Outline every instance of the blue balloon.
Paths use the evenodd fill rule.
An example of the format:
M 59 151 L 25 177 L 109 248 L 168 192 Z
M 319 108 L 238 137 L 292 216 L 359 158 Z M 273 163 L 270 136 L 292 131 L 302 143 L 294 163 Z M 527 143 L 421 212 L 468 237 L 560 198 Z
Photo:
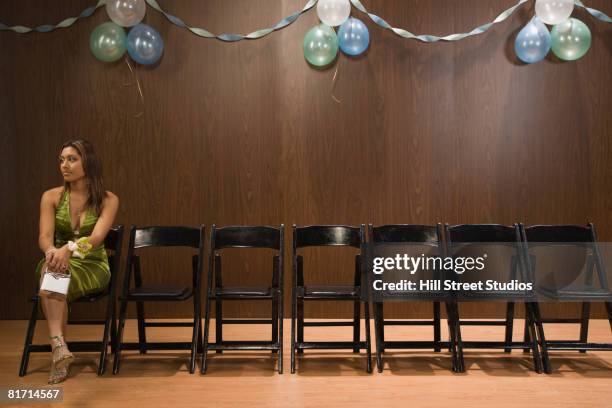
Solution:
M 519 59 L 526 63 L 535 63 L 545 58 L 551 47 L 551 35 L 547 28 L 538 17 L 534 17 L 519 33 L 515 41 L 515 52 Z
M 369 47 L 369 31 L 363 22 L 356 18 L 351 17 L 341 25 L 338 32 L 339 44 L 340 49 L 346 54 L 352 56 L 356 56 L 364 52 Z
M 142 24 L 138 24 L 131 29 L 127 37 L 127 50 L 131 58 L 139 64 L 148 65 L 153 64 L 159 60 L 163 54 L 164 46 L 163 40 L 157 31 L 148 25 Z

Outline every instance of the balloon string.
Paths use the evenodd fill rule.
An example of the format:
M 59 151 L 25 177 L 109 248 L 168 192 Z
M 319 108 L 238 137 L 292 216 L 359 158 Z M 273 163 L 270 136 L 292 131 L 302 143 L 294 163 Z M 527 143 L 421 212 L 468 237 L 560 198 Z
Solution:
M 338 72 L 341 61 L 336 65 L 336 66 L 332 81 L 331 90 L 331 96 L 334 101 L 339 104 L 342 102 L 334 95 L 335 87 L 337 80 Z
M 142 107 L 142 110 L 138 113 L 134 115 L 133 114 L 134 118 L 137 118 L 143 115 L 144 111 L 144 98 L 141 86 L 137 75 L 134 71 L 127 57 L 127 55 L 124 59 L 129 69 L 133 79 L 136 83 L 138 92 L 140 99 Z M 131 83 L 124 83 L 123 86 L 130 86 L 133 84 Z

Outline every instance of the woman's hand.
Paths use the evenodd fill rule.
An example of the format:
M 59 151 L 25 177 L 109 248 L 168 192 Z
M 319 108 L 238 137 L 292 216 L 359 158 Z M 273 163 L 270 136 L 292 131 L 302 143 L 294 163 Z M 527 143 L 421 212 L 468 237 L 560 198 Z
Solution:
M 52 258 L 54 253 L 58 250 L 57 248 L 53 247 L 45 252 L 45 260 L 48 265 L 51 260 Z
M 52 252 L 51 258 L 48 262 L 48 266 L 52 271 L 66 272 L 68 268 L 69 260 L 71 256 L 71 252 L 66 245 Z

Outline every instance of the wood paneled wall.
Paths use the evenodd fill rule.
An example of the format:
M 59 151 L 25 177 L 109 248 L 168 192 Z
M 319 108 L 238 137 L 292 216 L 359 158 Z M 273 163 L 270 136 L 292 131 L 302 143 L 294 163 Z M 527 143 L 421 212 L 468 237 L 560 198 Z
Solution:
M 68 138 L 84 137 L 93 141 L 104 161 L 106 186 L 122 200 L 117 223 L 144 225 L 206 225 L 411 223 L 596 223 L 601 240 L 612 240 L 612 31 L 580 9 L 573 14 L 587 23 L 593 34 L 592 50 L 578 62 L 562 63 L 553 57 L 530 67 L 517 62 L 513 49 L 515 35 L 533 14 L 531 3 L 485 34 L 456 43 L 425 44 L 402 39 L 369 23 L 372 45 L 365 56 L 353 60 L 341 55 L 331 69 L 315 70 L 303 60 L 302 37 L 318 20 L 314 9 L 292 25 L 261 40 L 230 43 L 202 39 L 169 23 L 163 16 L 149 8 L 145 22 L 157 28 L 166 43 L 163 61 L 155 68 L 133 67 L 145 93 L 142 105 L 126 63 L 104 64 L 94 59 L 88 47 L 89 36 L 94 27 L 108 19 L 103 9 L 72 27 L 45 34 L 0 32 L 0 133 L 3 161 L 0 175 L 3 276 L 0 318 L 26 318 L 34 283 L 33 269 L 40 255 L 37 245 L 39 199 L 44 190 L 61 184 L 56 158 L 59 145 Z M 492 19 L 515 0 L 367 0 L 365 6 L 394 25 L 418 33 L 445 34 L 468 30 Z M 246 32 L 270 25 L 302 7 L 304 0 L 234 0 L 186 1 L 159 1 L 170 12 L 213 32 Z M 77 14 L 92 1 L 28 1 L 0 3 L 0 22 L 34 26 Z M 350 267 L 351 255 L 318 251 L 306 268 L 314 280 L 333 281 L 342 267 Z M 270 260 L 262 255 L 238 254 L 228 266 L 233 276 L 253 280 L 267 276 Z M 178 256 L 163 252 L 148 263 L 147 275 L 160 281 L 186 272 Z M 146 307 L 150 317 L 177 317 L 190 315 L 191 305 L 166 304 Z M 351 307 L 334 304 L 307 305 L 307 316 L 347 316 Z M 269 310 L 269 306 L 245 303 L 226 306 L 227 314 L 258 317 Z M 395 304 L 387 309 L 395 316 L 428 316 L 428 304 Z M 465 316 L 493 315 L 501 311 L 501 305 L 464 305 Z M 612 5 L 607 0 L 590 0 L 586 3 L 612 16 Z M 574 305 L 548 306 L 548 312 L 559 315 L 577 310 Z M 290 284 L 290 256 L 286 257 L 286 284 Z

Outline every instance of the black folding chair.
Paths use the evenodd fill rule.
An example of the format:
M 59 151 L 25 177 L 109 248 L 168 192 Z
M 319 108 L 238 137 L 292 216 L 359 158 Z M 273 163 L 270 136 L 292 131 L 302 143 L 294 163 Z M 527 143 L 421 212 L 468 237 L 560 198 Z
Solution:
M 281 375 L 283 371 L 283 269 L 284 247 L 284 224 L 277 228 L 262 226 L 236 226 L 220 228 L 212 225 L 210 244 L 209 259 L 208 282 L 205 313 L 205 325 L 201 373 L 205 375 L 207 368 L 207 350 L 216 350 L 218 354 L 225 350 L 271 350 L 273 354 L 278 352 L 278 371 Z M 266 248 L 278 251 L 272 258 L 271 283 L 260 286 L 233 286 L 223 284 L 221 257 L 221 251 L 227 248 Z M 230 301 L 244 300 L 272 301 L 272 319 L 233 319 L 223 318 L 222 309 L 223 301 Z M 223 324 L 272 324 L 271 341 L 231 341 L 223 339 Z M 215 300 L 216 326 L 216 342 L 208 343 L 211 305 L 211 300 Z
M 463 349 L 469 348 L 478 349 L 502 349 L 508 354 L 513 349 L 531 350 L 535 372 L 542 373 L 542 364 L 535 326 L 539 324 L 538 333 L 543 332 L 541 325 L 535 317 L 539 312 L 534 290 L 517 290 L 515 291 L 500 291 L 496 292 L 486 291 L 462 292 L 458 294 L 456 290 L 454 294 L 464 300 L 484 301 L 489 300 L 507 300 L 506 318 L 502 320 L 460 320 L 458 306 L 456 310 L 455 320 L 457 324 L 455 336 L 460 371 L 465 371 Z M 505 278 L 517 279 L 523 282 L 532 281 L 528 273 L 524 258 L 524 249 L 521 237 L 521 230 L 519 225 L 507 226 L 492 224 L 464 224 L 466 225 L 445 226 L 446 256 L 456 257 L 458 251 L 464 250 L 471 244 L 494 244 L 501 247 L 507 247 L 512 253 L 508 261 L 503 267 L 508 267 L 509 274 L 502 273 Z M 461 332 L 461 326 L 505 326 L 505 341 L 462 341 Z M 518 342 L 512 340 L 514 315 L 514 300 L 525 302 L 525 319 L 528 330 L 524 341 Z M 454 274 L 455 280 L 461 281 L 460 274 Z M 475 274 L 479 271 L 472 271 L 468 274 Z
M 588 333 L 591 301 L 604 301 L 609 322 L 612 330 L 612 297 L 600 251 L 598 247 L 594 224 L 590 223 L 586 227 L 575 225 L 535 225 L 524 229 L 523 233 L 525 246 L 528 253 L 526 257 L 528 267 L 538 283 L 537 291 L 544 297 L 556 301 L 569 301 L 582 302 L 581 318 L 542 318 L 539 313 L 536 317 L 540 323 L 576 323 L 580 324 L 579 340 L 546 340 L 544 332 L 540 335 L 542 344 L 543 356 L 546 372 L 550 372 L 548 350 L 577 350 L 582 353 L 588 350 L 603 350 L 612 351 L 612 343 L 588 343 Z M 556 278 L 568 284 L 563 284 L 559 282 L 547 282 L 539 278 L 542 274 L 542 259 L 538 262 L 537 250 L 543 247 L 556 247 L 552 261 L 554 265 L 548 265 L 552 273 L 552 281 Z M 584 262 L 580 262 L 568 271 L 568 264 L 574 265 L 562 256 L 564 252 L 569 252 L 571 248 L 576 249 L 583 254 Z M 555 268 L 564 268 L 563 277 L 555 273 Z M 585 280 L 579 283 L 582 274 Z M 581 273 L 584 265 L 585 274 Z
M 454 337 L 453 323 L 451 318 L 455 306 L 449 297 L 447 292 L 442 290 L 434 291 L 409 291 L 401 294 L 402 300 L 420 301 L 425 300 L 433 300 L 433 320 L 384 320 L 383 302 L 373 301 L 376 343 L 376 355 L 378 372 L 383 372 L 383 365 L 382 356 L 386 349 L 424 349 L 433 348 L 434 352 L 440 352 L 442 347 L 449 348 L 452 353 L 453 370 L 456 370 L 456 351 L 454 345 Z M 370 223 L 368 227 L 369 235 L 369 244 L 372 246 L 390 244 L 403 244 L 414 245 L 416 251 L 416 245 L 437 248 L 431 256 L 441 256 L 444 251 L 442 240 L 443 233 L 440 223 L 436 226 L 399 224 L 387 225 L 375 227 Z M 391 341 L 385 340 L 385 326 L 433 326 L 433 341 Z M 446 310 L 447 308 L 450 342 L 441 342 L 440 299 L 445 299 Z M 442 279 L 441 271 L 434 271 L 435 278 Z M 421 256 L 420 252 L 414 256 Z
M 105 325 L 101 341 L 69 341 L 68 345 L 71 351 L 83 351 L 88 352 L 99 351 L 100 355 L 97 374 L 104 375 L 106 367 L 106 358 L 110 339 L 111 350 L 115 349 L 116 331 L 115 304 L 115 291 L 117 278 L 119 270 L 123 233 L 123 226 L 118 226 L 109 230 L 104 242 L 106 250 L 111 251 L 108 255 L 111 277 L 108 287 L 102 292 L 82 297 L 72 302 L 71 307 L 76 304 L 91 304 L 101 300 L 107 300 L 104 320 L 69 320 L 68 325 Z M 30 353 L 35 352 L 51 352 L 51 346 L 47 344 L 32 344 L 36 324 L 40 301 L 38 293 L 31 298 L 33 304 L 26 335 L 20 368 L 19 376 L 24 376 L 27 371 Z
M 361 349 L 366 349 L 367 355 L 367 372 L 371 373 L 371 352 L 369 302 L 360 301 L 361 283 L 361 255 L 364 251 L 364 231 L 365 227 L 362 223 L 361 227 L 343 226 L 324 226 L 320 225 L 301 227 L 293 226 L 293 248 L 292 252 L 293 264 L 291 350 L 291 373 L 295 373 L 295 355 L 306 349 L 352 349 L 354 353 L 359 353 Z M 300 248 L 313 246 L 348 246 L 360 249 L 355 258 L 355 276 L 353 285 L 304 285 L 303 256 L 296 254 Z M 304 322 L 304 304 L 305 300 L 326 300 L 349 301 L 354 302 L 354 313 L 352 322 Z M 353 326 L 353 341 L 344 342 L 340 341 L 328 341 L 308 342 L 304 341 L 304 327 L 320 327 L 323 326 Z M 360 338 L 360 308 L 362 302 L 364 305 L 366 338 L 364 343 Z
M 137 228 L 133 225 L 130 231 L 130 239 L 123 286 L 120 298 L 120 311 L 116 350 L 114 358 L 113 374 L 117 374 L 120 370 L 121 350 L 139 350 L 140 354 L 144 354 L 149 350 L 191 350 L 189 369 L 190 373 L 194 373 L 195 369 L 197 351 L 202 338 L 201 321 L 201 278 L 204 249 L 204 226 L 197 228 L 169 226 L 165 227 L 153 227 Z M 144 283 L 139 256 L 135 251 L 150 247 L 188 247 L 197 249 L 197 254 L 192 255 L 192 285 Z M 144 314 L 144 302 L 168 301 L 175 302 L 188 300 L 193 297 L 194 313 L 193 322 L 146 322 Z M 193 327 L 192 342 L 147 342 L 146 337 L 146 327 Z M 137 343 L 126 343 L 122 341 L 128 302 L 136 302 L 139 340 Z M 133 275 L 134 285 L 130 286 Z

